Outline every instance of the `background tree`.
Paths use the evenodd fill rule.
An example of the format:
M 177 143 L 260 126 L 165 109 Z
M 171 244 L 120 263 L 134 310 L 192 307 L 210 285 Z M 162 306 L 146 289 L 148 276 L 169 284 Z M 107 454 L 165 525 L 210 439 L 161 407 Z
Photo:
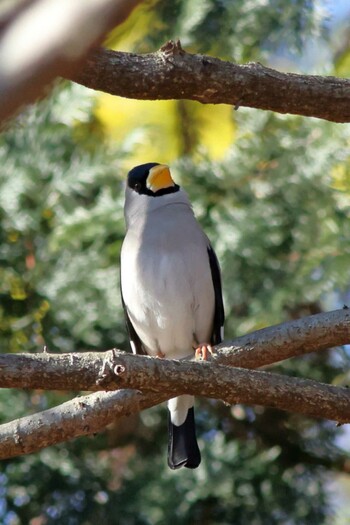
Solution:
M 149 123 L 143 114 L 136 126 L 125 121 L 115 128 L 108 119 L 107 97 L 64 82 L 45 100 L 22 113 L 0 139 L 1 170 L 0 175 L 0 294 L 1 346 L 4 352 L 35 351 L 46 343 L 50 350 L 77 351 L 127 345 L 118 292 L 118 260 L 124 229 L 122 213 L 124 172 L 139 161 L 171 161 L 177 177 L 189 193 L 197 215 L 214 243 L 223 267 L 228 338 L 268 325 L 322 310 L 330 305 L 341 305 L 348 299 L 349 273 L 349 131 L 346 127 L 322 121 L 242 109 L 209 110 L 189 101 L 150 103 L 159 116 Z M 228 407 L 219 402 L 201 400 L 198 418 L 203 464 L 199 471 L 168 472 L 165 463 L 166 433 L 163 406 L 152 409 L 101 435 L 46 449 L 36 454 L 2 462 L 0 516 L 4 523 L 19 524 L 59 523 L 158 524 L 170 521 L 176 523 L 334 523 L 330 485 L 333 471 L 347 472 L 346 454 L 341 447 L 343 431 L 328 421 L 316 421 L 272 410 L 242 406 Z M 275 1 L 263 5 L 256 2 L 158 2 L 141 7 L 111 38 L 111 44 L 126 42 L 137 51 L 153 51 L 166 40 L 178 36 L 189 51 L 211 53 L 226 59 L 274 61 L 284 55 L 302 69 L 304 52 L 313 37 L 329 56 L 311 72 L 346 73 L 348 49 L 345 45 L 335 62 L 329 45 L 335 33 L 316 3 Z M 282 372 L 346 385 L 347 349 L 339 349 L 280 364 Z M 1 421 L 50 406 L 66 398 L 62 393 L 0 391 Z M 154 144 L 162 144 L 160 158 L 138 158 L 148 152 L 150 136 Z M 228 149 L 209 146 L 221 140 L 221 126 Z M 144 102 L 133 103 L 136 112 Z M 204 120 L 211 110 L 209 124 Z M 160 142 L 166 131 L 166 144 Z

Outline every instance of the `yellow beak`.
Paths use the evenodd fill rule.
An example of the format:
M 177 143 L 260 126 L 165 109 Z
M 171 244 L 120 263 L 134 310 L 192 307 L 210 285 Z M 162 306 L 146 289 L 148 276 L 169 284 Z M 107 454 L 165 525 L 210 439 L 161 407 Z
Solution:
M 147 188 L 154 192 L 170 187 L 174 186 L 175 184 L 171 176 L 169 167 L 166 165 L 158 165 L 151 168 L 151 169 L 147 178 Z

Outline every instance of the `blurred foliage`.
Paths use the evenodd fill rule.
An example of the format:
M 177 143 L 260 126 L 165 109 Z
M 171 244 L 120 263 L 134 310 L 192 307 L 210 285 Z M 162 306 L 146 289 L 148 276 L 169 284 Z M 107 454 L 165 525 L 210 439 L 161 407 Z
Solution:
M 119 295 L 119 252 L 123 236 L 123 178 L 134 162 L 172 161 L 173 175 L 188 191 L 196 213 L 216 248 L 222 266 L 227 317 L 226 334 L 227 339 L 281 321 L 318 312 L 348 299 L 350 276 L 350 198 L 349 128 L 322 121 L 242 109 L 206 107 L 184 101 L 163 103 L 118 101 L 114 107 L 105 97 L 75 85 L 57 85 L 48 99 L 26 110 L 0 138 L 0 344 L 3 352 L 40 351 L 45 344 L 51 351 L 77 351 L 127 346 Z M 196 415 L 203 462 L 199 470 L 171 472 L 166 466 L 166 408 L 158 406 L 136 418 L 126 418 L 102 434 L 47 449 L 35 454 L 2 462 L 0 477 L 0 522 L 9 525 L 91 524 L 148 525 L 207 523 L 213 524 L 292 525 L 335 523 L 330 488 L 331 471 L 344 469 L 344 453 L 339 444 L 343 431 L 330 422 L 312 420 L 260 407 L 226 406 L 219 402 L 202 399 Z M 241 61 L 267 60 L 285 46 L 294 54 L 312 38 L 327 39 L 325 15 L 319 3 L 306 0 L 234 1 L 219 0 L 161 1 L 142 4 L 127 22 L 112 34 L 109 41 L 131 50 L 152 51 L 167 39 L 179 37 L 189 50 Z M 278 367 L 284 373 L 338 383 L 345 382 L 348 357 L 345 348 L 287 362 Z M 0 422 L 47 408 L 67 398 L 68 394 L 0 391 Z M 334 65 L 344 71 L 349 51 L 344 46 Z
M 229 0 L 205 0 L 201 2 L 197 0 L 175 0 L 171 2 L 164 0 L 148 0 L 140 5 L 129 18 L 127 22 L 110 33 L 106 41 L 109 48 L 115 44 L 124 50 L 131 47 L 138 52 L 151 52 L 168 40 L 179 38 L 184 46 L 193 53 L 209 53 L 224 59 L 240 62 L 268 58 L 272 53 L 278 51 L 281 45 L 287 46 L 293 52 L 300 52 L 309 37 L 326 37 L 328 32 L 326 22 L 328 14 L 323 3 L 316 0 L 294 0 L 290 2 L 283 0 L 237 0 L 233 2 Z
M 51 100 L 32 108 L 16 122 L 15 126 L 0 137 L 0 157 L 2 166 L 0 184 L 0 205 L 2 222 L 0 255 L 1 265 L 1 346 L 9 351 L 36 349 L 45 342 L 50 348 L 68 351 L 82 347 L 120 344 L 123 340 L 115 335 L 123 325 L 122 321 L 116 322 L 119 294 L 117 261 L 123 234 L 122 177 L 118 175 L 118 158 L 122 154 L 103 145 L 103 132 L 92 117 L 93 97 L 79 86 L 68 86 L 64 89 L 56 89 Z

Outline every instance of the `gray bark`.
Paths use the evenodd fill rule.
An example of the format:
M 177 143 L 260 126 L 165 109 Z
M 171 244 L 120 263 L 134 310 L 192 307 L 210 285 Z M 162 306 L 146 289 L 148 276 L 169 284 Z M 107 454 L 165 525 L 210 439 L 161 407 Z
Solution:
M 328 76 L 317 76 L 282 73 L 257 63 L 251 63 L 240 65 L 209 56 L 191 54 L 184 51 L 179 42 L 168 41 L 158 52 L 140 55 L 129 53 L 124 53 L 101 48 L 93 51 L 88 57 L 85 66 L 77 75 L 71 73 L 66 77 L 90 88 L 123 97 L 144 100 L 177 99 L 195 100 L 205 104 L 229 104 L 237 109 L 241 106 L 319 118 L 337 122 L 350 122 L 350 80 Z
M 296 356 L 350 342 L 350 312 L 346 309 L 319 314 L 261 330 L 221 345 L 210 362 L 175 361 L 128 354 L 115 349 L 102 353 L 48 354 L 0 354 L 0 387 L 8 387 L 85 390 L 113 390 L 121 388 L 126 390 L 111 392 L 98 392 L 72 400 L 52 409 L 5 424 L 0 427 L 0 458 L 32 452 L 48 445 L 68 440 L 81 435 L 95 433 L 120 416 L 134 413 L 179 394 L 186 393 L 220 399 L 228 403 L 247 403 L 273 407 L 313 417 L 327 418 L 342 423 L 350 422 L 350 393 L 348 389 L 261 371 L 247 370 Z M 238 364 L 247 368 L 232 368 Z

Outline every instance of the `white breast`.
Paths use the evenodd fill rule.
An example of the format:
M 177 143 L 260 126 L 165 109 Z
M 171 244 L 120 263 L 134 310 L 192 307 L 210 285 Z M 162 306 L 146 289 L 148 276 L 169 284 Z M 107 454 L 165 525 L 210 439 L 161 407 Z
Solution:
M 214 292 L 207 250 L 208 241 L 195 219 L 189 206 L 175 203 L 148 213 L 146 221 L 136 222 L 129 228 L 123 244 L 121 259 L 121 277 L 123 298 L 131 321 L 142 342 L 150 355 L 156 355 L 160 350 L 169 358 L 177 358 L 184 357 L 192 353 L 193 343 L 210 342 L 214 313 Z

